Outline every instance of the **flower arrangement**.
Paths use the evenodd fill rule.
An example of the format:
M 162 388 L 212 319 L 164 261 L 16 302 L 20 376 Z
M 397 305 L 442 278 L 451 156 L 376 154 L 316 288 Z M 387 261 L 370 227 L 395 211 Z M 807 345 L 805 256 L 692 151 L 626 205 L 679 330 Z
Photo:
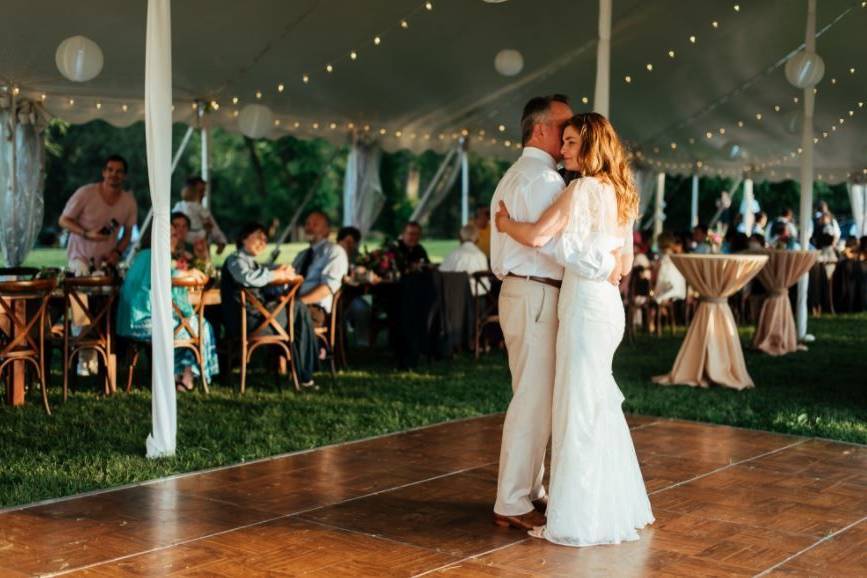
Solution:
M 720 252 L 723 240 L 723 236 L 720 232 L 716 231 L 708 231 L 704 242 L 709 246 L 711 253 L 718 253 Z
M 394 279 L 399 278 L 401 269 L 398 254 L 389 246 L 369 251 L 366 246 L 357 259 L 356 268 L 359 274 L 365 275 L 368 271 L 384 279 Z

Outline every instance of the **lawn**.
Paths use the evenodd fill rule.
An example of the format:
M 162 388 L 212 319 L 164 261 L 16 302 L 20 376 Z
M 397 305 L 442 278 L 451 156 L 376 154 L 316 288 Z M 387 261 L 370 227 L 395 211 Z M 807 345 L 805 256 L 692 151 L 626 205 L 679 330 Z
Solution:
M 252 378 L 253 387 L 244 396 L 216 383 L 209 397 L 196 393 L 178 396 L 178 453 L 175 458 L 152 461 L 143 458 L 145 438 L 150 428 L 150 394 L 145 390 L 104 399 L 93 393 L 76 392 L 66 404 L 60 403 L 56 375 L 51 397 L 55 415 L 46 417 L 34 395 L 24 408 L 0 408 L 0 506 L 8 506 L 243 461 L 450 420 L 504 411 L 511 394 L 504 354 L 493 353 L 476 362 L 469 356 L 428 364 L 413 372 L 397 372 L 386 354 L 355 354 L 350 372 L 342 374 L 332 388 L 328 376 L 318 377 L 323 390 L 301 394 L 276 390 L 271 375 L 259 374 Z M 867 444 L 867 391 L 865 387 L 867 314 L 812 320 L 811 329 L 819 339 L 809 350 L 777 359 L 747 350 L 747 365 L 758 387 L 742 392 L 720 388 L 662 387 L 651 383 L 651 377 L 669 370 L 682 336 L 638 337 L 635 343 L 623 343 L 615 359 L 615 375 L 626 397 L 625 409 L 633 413 L 690 419 Z M 751 331 L 741 333 L 746 342 Z

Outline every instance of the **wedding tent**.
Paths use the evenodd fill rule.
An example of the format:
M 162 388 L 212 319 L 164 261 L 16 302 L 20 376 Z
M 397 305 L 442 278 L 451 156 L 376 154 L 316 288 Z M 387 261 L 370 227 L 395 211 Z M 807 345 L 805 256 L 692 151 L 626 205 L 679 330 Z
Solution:
M 656 173 L 715 174 L 745 178 L 745 194 L 751 194 L 753 179 L 799 179 L 804 183 L 801 216 L 810 215 L 813 174 L 820 180 L 851 183 L 853 207 L 865 208 L 863 180 L 867 174 L 866 46 L 859 37 L 867 21 L 867 0 L 786 0 L 689 2 L 682 0 L 507 0 L 252 0 L 243 3 L 163 0 L 77 3 L 53 1 L 11 4 L 0 21 L 0 103 L 20 123 L 37 123 L 42 112 L 77 124 L 99 118 L 119 126 L 146 119 L 150 184 L 155 214 L 155 235 L 167 240 L 172 119 L 203 128 L 218 126 L 272 139 L 287 134 L 346 142 L 353 138 L 389 149 L 453 150 L 458 142 L 480 154 L 512 159 L 519 154 L 521 105 L 532 95 L 560 92 L 571 96 L 574 109 L 607 112 L 642 166 Z M 174 453 L 174 399 L 166 247 L 162 243 L 154 252 L 155 321 L 154 436 L 148 455 Z M 814 58 L 786 75 L 786 62 L 805 53 L 823 58 L 824 76 Z M 65 64 L 87 77 L 98 71 L 92 79 L 74 83 L 58 71 Z M 57 48 L 65 39 L 81 35 L 93 43 L 67 44 L 65 53 Z M 363 191 L 369 179 L 347 179 L 347 189 Z M 657 179 L 657 214 L 665 178 Z M 365 167 L 367 152 L 351 164 Z M 808 18 L 808 6 L 815 7 L 814 19 Z M 802 88 L 789 84 L 794 75 Z

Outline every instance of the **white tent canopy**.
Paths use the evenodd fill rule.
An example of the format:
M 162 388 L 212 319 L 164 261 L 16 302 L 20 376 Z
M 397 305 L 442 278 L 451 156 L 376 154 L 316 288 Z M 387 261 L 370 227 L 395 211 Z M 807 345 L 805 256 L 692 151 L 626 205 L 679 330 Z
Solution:
M 512 159 L 518 152 L 520 109 L 529 96 L 554 92 L 569 93 L 576 111 L 593 109 L 598 23 L 598 0 L 549 0 L 543 3 L 515 0 L 494 4 L 476 0 L 431 0 L 429 11 L 424 0 L 252 0 L 241 4 L 186 0 L 172 5 L 175 121 L 192 121 L 194 100 L 214 101 L 220 108 L 208 114 L 209 123 L 237 129 L 237 112 L 246 104 L 258 102 L 272 108 L 277 123 L 270 136 L 320 136 L 344 143 L 348 131 L 368 129 L 386 149 L 445 149 L 466 130 L 473 150 Z M 755 2 L 710 2 L 617 0 L 614 4 L 611 45 L 611 117 L 620 132 L 653 167 L 670 172 L 717 171 L 734 176 L 749 168 L 756 179 L 798 178 L 801 95 L 784 77 L 785 60 L 803 45 L 806 2 L 783 0 Z M 42 98 L 48 111 L 76 123 L 98 118 L 124 126 L 143 118 L 145 1 L 115 2 L 93 0 L 85 6 L 67 2 L 13 3 L 0 22 L 0 77 L 20 87 L 25 95 Z M 867 45 L 858 40 L 867 22 L 867 10 L 856 0 L 819 0 L 817 52 L 825 59 L 826 72 L 816 98 L 816 178 L 839 182 L 867 170 L 867 81 Z M 80 33 L 102 46 L 104 71 L 92 81 L 76 84 L 60 76 L 53 54 L 63 39 Z M 524 69 L 514 77 L 501 76 L 492 66 L 497 53 L 507 47 L 523 54 Z M 734 158 L 733 149 L 747 152 Z

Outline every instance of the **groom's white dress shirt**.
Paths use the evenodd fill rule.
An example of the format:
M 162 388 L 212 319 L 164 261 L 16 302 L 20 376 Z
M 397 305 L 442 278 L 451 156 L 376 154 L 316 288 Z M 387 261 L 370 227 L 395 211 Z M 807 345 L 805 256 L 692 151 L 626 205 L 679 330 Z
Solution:
M 556 199 L 565 186 L 563 179 L 557 172 L 555 159 L 546 152 L 534 147 L 525 147 L 521 156 L 502 178 L 492 198 L 491 215 L 496 214 L 500 199 L 504 202 L 512 218 L 524 222 L 533 222 L 539 219 L 544 212 Z M 523 245 L 497 230 L 495 222 L 491 221 L 491 269 L 500 279 L 511 273 L 522 276 L 537 276 L 560 280 L 563 276 L 563 268 L 552 258 L 535 249 Z

